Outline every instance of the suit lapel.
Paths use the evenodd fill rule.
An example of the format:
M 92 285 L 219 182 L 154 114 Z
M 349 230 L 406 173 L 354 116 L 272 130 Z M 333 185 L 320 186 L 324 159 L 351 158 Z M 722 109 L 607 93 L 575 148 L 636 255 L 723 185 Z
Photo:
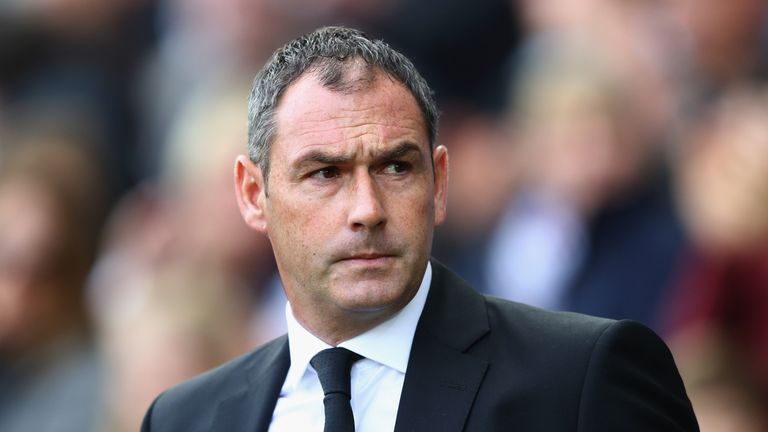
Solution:
M 264 347 L 258 357 L 253 359 L 246 372 L 248 382 L 243 382 L 242 388 L 220 403 L 214 422 L 213 431 L 245 431 L 249 432 L 258 431 L 267 431 L 269 427 L 277 400 L 290 364 L 287 336 L 283 336 Z
M 399 432 L 428 430 L 455 431 L 462 430 L 488 366 L 488 362 L 466 354 L 466 351 L 489 331 L 485 302 L 481 296 L 433 259 L 433 277 L 429 295 L 415 334 L 399 407 L 395 430 Z

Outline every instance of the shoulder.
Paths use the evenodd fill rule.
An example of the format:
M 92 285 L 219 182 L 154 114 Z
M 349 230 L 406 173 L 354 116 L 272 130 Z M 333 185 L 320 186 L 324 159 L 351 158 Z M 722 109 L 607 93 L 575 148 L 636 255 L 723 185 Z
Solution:
M 214 419 L 218 405 L 226 400 L 247 390 L 250 383 L 264 373 L 278 367 L 282 356 L 287 353 L 287 336 L 282 336 L 250 352 L 164 391 L 153 403 L 146 415 L 145 424 L 151 421 L 155 430 L 193 430 L 192 426 L 186 429 L 180 422 L 193 418 L 196 424 L 210 424 Z M 160 425 L 172 425 L 172 427 L 160 427 Z
M 630 320 L 611 320 L 574 313 L 548 311 L 517 303 L 485 296 L 490 326 L 489 337 L 507 359 L 519 359 L 526 366 L 520 369 L 535 376 L 540 386 L 557 389 L 557 395 L 572 401 L 562 406 L 570 406 L 579 430 L 629 430 L 692 431 L 698 430 L 690 403 L 670 350 L 661 338 L 648 327 Z M 634 429 L 627 429 L 626 424 L 632 424 Z
M 644 325 L 630 320 L 614 320 L 569 312 L 551 311 L 484 295 L 487 311 L 491 338 L 512 341 L 510 348 L 516 350 L 524 349 L 530 356 L 553 357 L 573 364 L 582 363 L 585 368 L 604 368 L 603 361 L 635 361 L 639 358 L 645 362 L 669 365 L 676 378 L 677 373 L 672 356 L 665 342 L 653 331 Z
M 654 337 L 653 332 L 640 324 L 630 321 L 618 321 L 575 313 L 546 310 L 515 302 L 488 296 L 483 296 L 485 304 L 489 330 L 486 343 L 496 346 L 495 350 L 517 359 L 521 352 L 525 352 L 525 359 L 532 363 L 528 366 L 545 365 L 548 373 L 555 374 L 559 372 L 581 375 L 598 347 L 614 340 L 626 337 L 634 338 L 636 333 L 642 334 L 646 337 Z
M 569 339 L 575 336 L 597 335 L 616 325 L 617 321 L 609 319 L 596 317 L 577 313 L 546 310 L 524 304 L 489 296 L 483 296 L 486 304 L 489 321 L 497 326 L 503 326 L 510 329 L 516 329 L 530 334 L 534 334 L 538 337 L 563 337 Z

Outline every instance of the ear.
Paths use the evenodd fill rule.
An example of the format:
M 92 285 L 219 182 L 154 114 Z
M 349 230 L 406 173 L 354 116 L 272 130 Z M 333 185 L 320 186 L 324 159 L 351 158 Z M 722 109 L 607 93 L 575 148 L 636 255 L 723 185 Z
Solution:
M 234 176 L 236 193 L 238 204 L 242 217 L 249 226 L 255 230 L 267 234 L 267 224 L 265 212 L 266 201 L 265 184 L 261 168 L 255 164 L 246 155 L 240 155 L 236 158 L 234 170 Z
M 445 220 L 447 204 L 447 194 L 449 170 L 449 160 L 447 147 L 440 145 L 433 150 L 434 182 L 434 190 L 435 224 L 439 225 Z

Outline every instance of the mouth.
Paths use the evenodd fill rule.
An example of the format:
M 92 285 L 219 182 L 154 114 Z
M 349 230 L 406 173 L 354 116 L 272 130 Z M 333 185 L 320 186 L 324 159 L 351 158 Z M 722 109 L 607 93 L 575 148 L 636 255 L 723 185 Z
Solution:
M 357 263 L 361 264 L 368 265 L 384 264 L 390 260 L 395 258 L 395 255 L 387 253 L 369 252 L 363 253 L 356 253 L 344 257 L 339 260 L 341 262 Z

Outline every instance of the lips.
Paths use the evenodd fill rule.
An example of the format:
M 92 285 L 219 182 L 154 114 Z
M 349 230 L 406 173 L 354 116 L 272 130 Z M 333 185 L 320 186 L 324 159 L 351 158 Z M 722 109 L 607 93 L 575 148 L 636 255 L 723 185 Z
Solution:
M 355 254 L 347 256 L 341 259 L 341 261 L 358 260 L 373 261 L 388 258 L 394 257 L 394 254 L 382 253 L 358 253 L 360 254 Z
M 382 262 L 397 257 L 403 256 L 403 248 L 389 242 L 383 240 L 381 241 L 351 242 L 338 244 L 333 247 L 330 262 L 339 262 L 352 261 L 366 263 Z

